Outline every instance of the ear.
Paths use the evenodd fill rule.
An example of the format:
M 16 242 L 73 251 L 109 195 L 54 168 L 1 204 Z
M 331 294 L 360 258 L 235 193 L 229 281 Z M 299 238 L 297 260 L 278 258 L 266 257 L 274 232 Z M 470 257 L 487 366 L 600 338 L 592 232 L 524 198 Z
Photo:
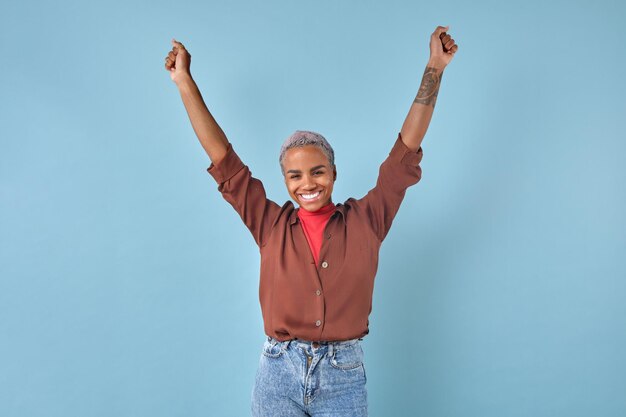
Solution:
M 337 177 L 337 173 L 336 166 L 333 166 L 333 181 L 336 181 Z

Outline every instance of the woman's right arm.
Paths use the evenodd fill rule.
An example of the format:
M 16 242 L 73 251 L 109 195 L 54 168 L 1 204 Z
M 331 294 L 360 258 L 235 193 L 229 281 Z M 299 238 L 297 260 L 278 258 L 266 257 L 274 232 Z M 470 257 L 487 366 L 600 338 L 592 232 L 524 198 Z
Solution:
M 218 184 L 218 188 L 225 200 L 229 202 L 239 214 L 245 224 L 251 232 L 256 242 L 260 246 L 264 244 L 270 235 L 275 220 L 281 211 L 281 207 L 266 197 L 265 190 L 261 181 L 253 177 L 248 167 L 242 162 L 229 143 L 226 136 L 209 111 L 204 102 L 200 92 L 190 73 L 190 55 L 183 45 L 179 42 L 172 40 L 173 47 L 166 58 L 165 67 L 170 73 L 171 78 L 178 87 L 184 104 L 196 134 L 212 163 L 208 171 L 215 179 Z
M 173 47 L 166 58 L 165 63 L 165 69 L 169 71 L 172 81 L 177 85 L 183 102 L 195 132 L 202 146 L 212 162 L 216 163 L 222 160 L 226 153 L 229 143 L 226 136 L 209 111 L 196 84 L 191 75 L 190 68 L 191 55 L 181 43 L 173 39 L 172 42 Z

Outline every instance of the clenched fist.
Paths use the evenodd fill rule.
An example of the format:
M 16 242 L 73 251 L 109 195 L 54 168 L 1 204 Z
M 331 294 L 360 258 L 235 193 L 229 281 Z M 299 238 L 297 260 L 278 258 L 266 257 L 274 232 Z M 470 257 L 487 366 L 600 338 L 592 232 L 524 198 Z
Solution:
M 458 46 L 453 39 L 447 32 L 449 26 L 444 27 L 438 26 L 432 34 L 430 41 L 430 60 L 440 68 L 443 68 L 450 63 L 458 49 Z
M 185 77 L 191 77 L 190 66 L 191 56 L 182 43 L 181 43 L 172 38 L 172 50 L 170 51 L 165 59 L 165 69 L 169 71 L 172 80 L 177 84 Z

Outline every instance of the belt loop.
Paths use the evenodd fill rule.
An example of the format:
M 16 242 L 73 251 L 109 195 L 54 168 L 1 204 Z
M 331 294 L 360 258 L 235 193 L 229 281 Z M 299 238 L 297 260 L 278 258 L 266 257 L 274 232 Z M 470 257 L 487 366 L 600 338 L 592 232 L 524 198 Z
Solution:
M 287 350 L 292 340 L 287 340 L 284 345 L 284 350 Z
M 329 343 L 328 346 L 328 356 L 332 359 L 334 355 L 334 343 Z
M 272 347 L 272 348 L 278 345 L 279 345 L 283 344 L 277 339 L 273 337 L 270 337 L 270 343 Z

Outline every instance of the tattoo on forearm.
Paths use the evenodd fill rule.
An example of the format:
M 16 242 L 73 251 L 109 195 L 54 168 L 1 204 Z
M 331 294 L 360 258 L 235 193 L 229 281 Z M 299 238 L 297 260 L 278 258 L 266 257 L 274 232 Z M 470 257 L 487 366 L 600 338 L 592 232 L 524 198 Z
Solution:
M 433 67 L 426 67 L 419 90 L 415 99 L 414 103 L 429 105 L 435 106 L 436 101 L 440 84 L 442 78 L 443 72 L 439 73 L 437 69 Z

